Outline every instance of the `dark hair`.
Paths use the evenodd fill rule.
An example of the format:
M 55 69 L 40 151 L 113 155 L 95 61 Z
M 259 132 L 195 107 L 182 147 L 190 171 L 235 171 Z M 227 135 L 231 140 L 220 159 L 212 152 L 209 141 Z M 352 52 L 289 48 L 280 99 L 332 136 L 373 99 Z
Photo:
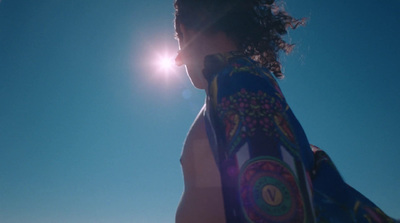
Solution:
M 304 19 L 299 20 L 292 17 L 288 14 L 272 0 L 175 0 L 175 27 L 177 39 L 182 38 L 182 34 L 180 31 L 179 24 L 183 24 L 187 28 L 209 33 L 222 31 L 235 41 L 238 47 L 242 52 L 269 69 L 278 78 L 283 78 L 280 62 L 278 60 L 278 55 L 281 50 L 288 53 L 292 50 L 294 44 L 290 44 L 283 40 L 282 36 L 286 34 L 289 27 L 294 29 L 299 25 L 304 24 Z

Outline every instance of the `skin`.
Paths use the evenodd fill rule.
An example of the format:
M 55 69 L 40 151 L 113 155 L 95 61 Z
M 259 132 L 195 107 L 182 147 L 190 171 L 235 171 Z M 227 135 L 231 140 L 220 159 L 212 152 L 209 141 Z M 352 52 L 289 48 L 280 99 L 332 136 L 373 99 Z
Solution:
M 221 223 L 225 222 L 225 218 L 220 178 L 219 172 L 214 159 L 209 143 L 206 132 L 203 112 L 205 108 L 204 105 L 191 127 L 186 138 L 181 159 L 185 187 L 176 215 L 176 223 Z M 228 38 L 226 34 L 221 32 L 210 34 L 199 33 L 194 30 L 188 30 L 182 24 L 180 28 L 183 35 L 179 42 L 180 51 L 180 55 L 186 67 L 187 73 L 193 85 L 197 88 L 207 91 L 207 82 L 202 73 L 204 56 L 212 54 L 227 52 L 237 50 L 235 42 Z
M 187 29 L 184 25 L 180 24 L 180 29 L 182 33 L 182 37 L 179 41 L 179 45 L 181 57 L 186 68 L 187 73 L 194 87 L 206 90 L 207 88 L 207 82 L 202 74 L 204 57 L 211 54 L 222 53 L 226 52 L 235 51 L 238 49 L 234 41 L 229 38 L 226 34 L 222 32 L 210 33 L 200 33 L 195 30 Z

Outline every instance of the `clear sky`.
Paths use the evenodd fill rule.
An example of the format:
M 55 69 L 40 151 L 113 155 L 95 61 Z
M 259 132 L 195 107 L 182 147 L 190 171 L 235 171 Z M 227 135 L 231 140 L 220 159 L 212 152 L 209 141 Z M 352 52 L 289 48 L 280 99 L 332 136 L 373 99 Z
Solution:
M 69 0 L 1 0 L 0 5 L 0 223 L 96 223 L 127 222 L 144 223 L 173 222 L 176 207 L 183 189 L 183 183 L 179 160 L 184 139 L 193 119 L 204 102 L 204 93 L 192 87 L 182 67 L 166 71 L 159 68 L 157 62 L 163 55 L 176 55 L 177 44 L 173 37 L 173 11 L 172 0 Z M 362 0 L 345 1 L 287 0 L 286 9 L 296 17 L 308 17 L 308 25 L 290 32 L 288 38 L 298 45 L 292 54 L 281 58 L 285 68 L 286 78 L 280 84 L 289 103 L 305 129 L 311 143 L 319 146 L 328 152 L 348 183 L 363 193 L 390 215 L 400 219 L 400 144 L 400 86 L 399 62 L 400 56 L 400 0 Z

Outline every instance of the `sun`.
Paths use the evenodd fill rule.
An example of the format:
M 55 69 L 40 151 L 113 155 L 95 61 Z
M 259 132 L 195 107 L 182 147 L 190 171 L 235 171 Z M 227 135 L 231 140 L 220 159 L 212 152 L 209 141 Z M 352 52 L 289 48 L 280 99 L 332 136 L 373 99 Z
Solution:
M 168 56 L 163 56 L 159 58 L 158 65 L 161 70 L 166 71 L 170 71 L 174 68 L 175 64 L 174 59 L 172 57 Z
M 175 63 L 175 59 L 173 55 L 170 52 L 166 51 L 167 52 L 159 53 L 154 56 L 153 63 L 154 68 L 156 68 L 157 72 L 158 73 L 159 73 L 170 76 L 170 75 L 175 73 L 177 67 Z
M 171 47 L 156 47 L 158 48 L 150 52 L 147 56 L 147 60 L 146 64 L 151 70 L 151 71 L 155 76 L 155 78 L 159 78 L 160 76 L 166 79 L 175 80 L 174 78 L 177 77 L 181 70 L 178 67 L 175 62 L 176 55 L 176 51 L 172 50 L 171 51 Z

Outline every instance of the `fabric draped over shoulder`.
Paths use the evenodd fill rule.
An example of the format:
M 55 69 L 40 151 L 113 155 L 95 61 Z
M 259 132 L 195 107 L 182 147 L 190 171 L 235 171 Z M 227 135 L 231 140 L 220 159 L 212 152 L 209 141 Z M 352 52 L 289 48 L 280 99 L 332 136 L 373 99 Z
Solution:
M 203 73 L 208 82 L 207 105 L 205 113 L 207 132 L 216 163 L 220 171 L 224 202 L 226 221 L 230 223 L 255 222 L 358 222 L 394 222 L 394 220 L 386 216 L 371 202 L 346 184 L 342 179 L 333 164 L 323 151 L 315 147 L 311 148 L 303 129 L 288 105 L 276 81 L 268 70 L 260 66 L 254 61 L 240 53 L 230 52 L 231 53 L 210 55 L 205 58 Z M 347 192 L 341 198 L 337 194 L 338 187 Z M 383 221 L 378 221 L 376 216 L 382 216 Z

